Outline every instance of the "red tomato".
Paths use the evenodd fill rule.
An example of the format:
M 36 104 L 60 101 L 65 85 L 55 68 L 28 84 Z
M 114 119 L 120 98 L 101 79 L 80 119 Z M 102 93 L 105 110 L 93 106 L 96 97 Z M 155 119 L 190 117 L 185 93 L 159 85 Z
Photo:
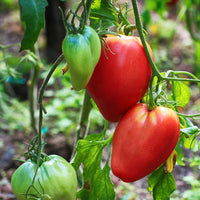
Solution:
M 93 99 L 97 105 L 99 109 L 102 114 L 108 121 L 115 122 L 119 121 L 122 116 L 134 105 L 143 97 L 148 87 L 149 80 L 150 80 L 152 71 L 141 42 L 139 37 L 127 36 L 122 35 L 118 36 L 109 35 L 105 39 L 111 51 L 111 53 L 108 49 L 105 44 L 105 49 L 106 57 L 102 49 L 100 58 L 98 63 L 94 71 L 89 83 L 86 88 L 88 92 Z M 149 48 L 152 55 L 150 47 Z
M 125 182 L 132 182 L 140 179 L 152 172 L 164 162 L 170 155 L 177 144 L 180 132 L 180 123 L 178 117 L 174 111 L 166 107 L 157 107 L 151 111 L 148 108 L 146 104 L 139 103 L 127 112 L 117 125 L 113 138 L 113 145 L 111 163 L 111 167 L 112 171 L 116 176 L 120 178 Z

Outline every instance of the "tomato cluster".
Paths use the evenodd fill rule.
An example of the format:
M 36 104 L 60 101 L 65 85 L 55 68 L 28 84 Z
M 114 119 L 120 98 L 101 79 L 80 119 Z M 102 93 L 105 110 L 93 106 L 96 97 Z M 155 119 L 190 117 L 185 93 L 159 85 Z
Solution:
M 111 166 L 112 172 L 126 182 L 130 182 L 135 181 L 149 174 L 162 164 L 170 155 L 177 144 L 180 132 L 180 123 L 178 117 L 174 111 L 166 107 L 159 106 L 150 111 L 146 104 L 138 103 L 143 97 L 147 90 L 152 72 L 142 44 L 140 38 L 131 36 L 115 36 L 107 35 L 105 39 L 106 43 L 103 50 L 102 48 L 100 59 L 86 88 L 88 92 L 95 102 L 105 119 L 112 122 L 119 122 L 114 133 Z M 153 59 L 152 51 L 149 46 L 148 48 Z

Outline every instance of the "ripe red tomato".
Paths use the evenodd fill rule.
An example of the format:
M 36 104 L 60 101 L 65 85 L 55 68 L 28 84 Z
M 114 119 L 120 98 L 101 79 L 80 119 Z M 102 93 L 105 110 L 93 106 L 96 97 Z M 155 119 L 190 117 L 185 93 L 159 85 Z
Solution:
M 106 57 L 102 49 L 101 54 L 99 61 L 87 86 L 86 89 L 97 105 L 99 109 L 102 114 L 108 121 L 115 122 L 119 121 L 122 116 L 134 105 L 143 97 L 148 87 L 149 80 L 150 80 L 152 71 L 141 42 L 139 37 L 128 36 L 120 35 L 121 36 L 108 35 L 105 39 L 110 49 L 105 45 L 105 49 Z M 150 51 L 152 55 L 152 52 L 149 46 Z
M 112 171 L 116 176 L 120 178 L 125 182 L 132 182 L 140 179 L 152 172 L 164 162 L 170 155 L 177 144 L 180 132 L 180 123 L 178 117 L 174 111 L 166 107 L 159 106 L 150 111 L 146 104 L 139 103 L 127 112 L 117 125 L 113 138 L 113 145 L 111 163 L 111 167 Z

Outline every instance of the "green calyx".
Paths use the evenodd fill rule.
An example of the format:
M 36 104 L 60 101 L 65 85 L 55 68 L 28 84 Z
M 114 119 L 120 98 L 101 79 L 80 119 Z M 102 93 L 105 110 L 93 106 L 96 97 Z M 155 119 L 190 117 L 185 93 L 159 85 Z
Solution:
M 62 50 L 64 55 L 67 62 L 67 66 L 68 66 L 71 77 L 71 81 L 73 88 L 73 89 L 78 91 L 85 88 L 89 81 L 91 77 L 95 67 L 100 57 L 101 49 L 100 40 L 98 35 L 95 30 L 88 26 L 85 26 L 82 33 L 72 34 L 67 34 L 62 44 Z

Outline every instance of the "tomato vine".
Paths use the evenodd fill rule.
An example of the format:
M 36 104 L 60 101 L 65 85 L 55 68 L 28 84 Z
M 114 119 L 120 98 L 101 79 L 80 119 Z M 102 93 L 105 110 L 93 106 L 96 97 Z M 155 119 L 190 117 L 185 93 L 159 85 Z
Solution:
M 158 115 L 156 120 L 163 116 L 158 114 L 163 110 L 168 110 L 165 112 L 173 113 L 174 119 L 169 118 L 175 124 L 173 131 L 177 133 L 176 140 L 181 132 L 180 143 L 183 137 L 194 137 L 199 133 L 199 128 L 195 126 L 187 118 L 195 118 L 200 116 L 200 114 L 184 114 L 179 112 L 178 107 L 178 100 L 179 96 L 176 91 L 177 86 L 185 90 L 183 82 L 196 83 L 200 89 L 200 80 L 194 75 L 186 71 L 176 71 L 170 70 L 164 73 L 159 71 L 153 59 L 146 40 L 143 27 L 138 8 L 137 0 L 131 0 L 135 20 L 135 24 L 131 24 L 128 20 L 128 15 L 129 11 L 126 3 L 123 8 L 117 8 L 109 1 L 81 0 L 75 10 L 70 9 L 65 16 L 62 10 L 63 22 L 66 29 L 66 38 L 71 34 L 80 37 L 84 32 L 89 20 L 91 28 L 97 36 L 93 42 L 84 35 L 83 39 L 89 39 L 87 45 L 77 51 L 78 56 L 68 57 L 70 50 L 72 50 L 71 46 L 66 46 L 70 43 L 67 41 L 63 48 L 63 53 L 57 59 L 52 66 L 43 82 L 39 92 L 38 102 L 39 110 L 39 114 L 38 125 L 36 125 L 34 102 L 34 89 L 41 69 L 39 55 L 36 56 L 36 63 L 33 68 L 30 89 L 30 99 L 31 125 L 36 135 L 30 142 L 28 146 L 28 151 L 25 155 L 36 163 L 37 167 L 31 183 L 26 192 L 26 198 L 28 198 L 29 192 L 33 187 L 42 199 L 44 194 L 37 189 L 34 184 L 39 169 L 45 161 L 48 161 L 48 156 L 43 152 L 44 148 L 44 144 L 42 136 L 43 118 L 47 112 L 43 103 L 43 98 L 46 87 L 52 75 L 61 62 L 66 59 L 68 65 L 65 70 L 69 68 L 70 74 L 73 66 L 80 73 L 80 66 L 88 66 L 88 63 L 78 62 L 87 56 L 78 53 L 83 51 L 89 46 L 88 52 L 94 52 L 97 48 L 97 43 L 100 38 L 103 45 L 105 42 L 104 53 L 105 49 L 115 54 L 106 42 L 109 38 L 106 34 L 112 34 L 120 37 L 121 33 L 132 37 L 134 30 L 137 30 L 140 39 L 135 39 L 135 43 L 140 47 L 144 48 L 145 54 L 151 67 L 152 74 L 146 95 L 140 100 L 148 105 L 148 109 L 142 104 L 137 104 L 137 106 L 146 108 L 144 116 L 150 116 L 154 111 Z M 89 115 L 93 107 L 87 86 L 93 72 L 93 68 L 86 76 L 87 81 L 84 86 L 80 86 L 79 82 L 81 75 L 75 73 L 75 83 L 78 83 L 76 90 L 85 89 L 83 102 L 79 124 L 76 133 L 76 139 L 71 159 L 71 163 L 77 172 L 81 188 L 78 192 L 77 196 L 81 199 L 103 199 L 108 198 L 111 200 L 115 198 L 114 187 L 110 179 L 110 168 L 109 164 L 111 144 L 113 140 L 113 133 L 107 134 L 108 125 L 108 121 L 105 120 L 104 130 L 99 134 L 88 134 L 89 124 Z M 152 173 L 148 178 L 149 188 L 155 199 L 162 193 L 154 192 L 167 183 L 168 181 L 173 184 L 166 194 L 168 200 L 175 187 L 174 179 L 171 173 L 176 155 L 179 156 L 178 160 L 181 160 L 181 155 L 172 150 L 177 143 L 177 139 L 162 161 L 166 161 L 167 165 L 158 162 L 160 167 L 154 165 L 153 171 L 147 171 Z M 199 36 L 193 33 L 191 22 L 191 13 L 187 9 L 187 23 L 191 36 L 195 40 L 199 40 Z M 108 153 L 106 163 L 103 168 L 101 164 L 103 151 L 107 145 Z M 171 99 L 169 100 L 166 93 L 168 83 L 171 87 Z M 29 36 L 26 32 L 22 45 L 21 50 L 26 49 L 26 45 L 22 46 Z M 132 120 L 138 128 L 139 132 L 141 127 L 136 117 Z M 108 29 L 112 26 L 116 26 L 117 33 L 114 33 Z M 95 68 L 99 58 L 97 54 L 93 64 Z M 140 144 L 141 138 L 134 134 L 133 135 Z M 36 55 L 37 51 L 31 45 L 30 49 Z M 41 6 L 44 10 L 47 1 L 43 1 Z M 102 14 L 108 6 L 110 12 Z M 163 133 L 167 132 L 166 126 L 163 125 Z M 79 167 L 83 167 L 83 173 L 79 173 Z M 123 133 L 124 129 L 123 124 L 119 132 Z M 80 47 L 80 43 L 76 42 L 76 48 Z M 151 125 L 151 116 L 147 119 Z M 120 116 L 126 123 L 130 122 Z M 126 177 L 126 180 L 136 180 L 135 178 L 131 179 Z M 134 106 L 134 116 L 137 111 Z M 172 108 L 176 113 L 167 108 L 166 107 Z M 23 9 L 25 4 L 21 1 Z M 108 191 L 105 195 L 103 190 Z M 176 114 L 179 116 L 180 124 Z M 90 60 L 95 56 L 91 55 Z M 38 31 L 42 28 L 38 26 Z M 77 41 L 77 38 L 73 39 L 73 41 Z M 130 126 L 130 131 L 134 128 Z M 170 158 L 168 153 L 172 153 Z M 145 88 L 142 92 L 146 93 Z M 101 187 L 98 191 L 97 186 Z M 125 7 L 125 13 L 122 12 Z M 188 78 L 182 78 L 183 75 Z M 184 105 L 189 102 L 183 102 Z M 134 167 L 131 165 L 130 170 Z M 40 20 L 44 19 L 40 16 Z M 137 41 L 141 41 L 142 45 Z M 151 130 L 148 134 L 152 134 Z M 102 176 L 102 180 L 98 179 Z M 158 142 L 155 149 L 159 144 Z

